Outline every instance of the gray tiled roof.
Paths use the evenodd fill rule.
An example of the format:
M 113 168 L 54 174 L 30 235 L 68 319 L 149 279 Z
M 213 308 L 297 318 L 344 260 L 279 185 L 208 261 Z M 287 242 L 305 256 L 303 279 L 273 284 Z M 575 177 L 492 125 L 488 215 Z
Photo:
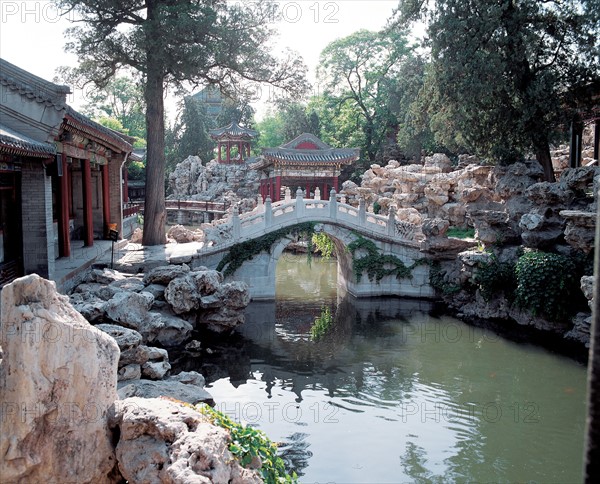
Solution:
M 0 152 L 17 155 L 40 157 L 48 157 L 54 155 L 56 152 L 56 147 L 52 144 L 39 142 L 0 124 Z
M 68 86 L 60 85 L 47 81 L 27 71 L 26 71 L 3 59 L 0 59 L 0 84 L 4 85 L 24 96 L 60 110 L 66 108 L 66 97 L 71 91 Z
M 209 133 L 213 139 L 217 139 L 223 137 L 246 137 L 253 138 L 258 136 L 258 132 L 254 130 L 247 128 L 242 127 L 237 124 L 238 123 L 234 121 L 226 126 L 219 128 L 209 130 Z

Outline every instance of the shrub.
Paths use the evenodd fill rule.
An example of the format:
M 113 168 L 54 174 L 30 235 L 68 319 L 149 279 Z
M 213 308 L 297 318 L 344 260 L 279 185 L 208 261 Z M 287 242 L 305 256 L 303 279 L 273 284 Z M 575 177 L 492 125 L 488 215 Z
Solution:
M 479 264 L 478 269 L 473 279 L 482 296 L 485 301 L 489 301 L 494 295 L 503 293 L 511 303 L 514 299 L 514 294 L 516 283 L 515 264 L 508 262 L 499 262 L 495 254 L 492 254 L 489 262 Z
M 574 312 L 583 297 L 579 285 L 582 272 L 581 266 L 573 259 L 559 254 L 547 253 L 539 251 L 530 251 L 523 254 L 517 261 L 515 268 L 516 283 L 515 302 L 519 307 L 530 310 L 533 315 L 543 315 L 552 320 L 559 320 L 564 319 Z

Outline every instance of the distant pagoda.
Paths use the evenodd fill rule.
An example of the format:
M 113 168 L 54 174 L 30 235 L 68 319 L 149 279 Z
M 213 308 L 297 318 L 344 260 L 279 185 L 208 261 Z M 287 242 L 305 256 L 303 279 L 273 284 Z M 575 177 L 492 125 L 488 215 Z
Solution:
M 280 200 L 282 188 L 289 188 L 293 193 L 298 188 L 305 190 L 307 199 L 312 191 L 319 187 L 322 199 L 327 200 L 331 189 L 338 191 L 338 180 L 343 165 L 348 165 L 357 160 L 361 154 L 358 148 L 332 148 L 310 133 L 304 133 L 293 140 L 277 148 L 263 148 L 262 159 L 249 166 L 261 173 L 260 192 L 264 200 L 268 195 L 273 202 Z
M 233 122 L 226 126 L 209 130 L 210 137 L 217 142 L 217 159 L 219 163 L 243 163 L 246 158 L 250 157 L 251 141 L 259 135 L 257 131 L 239 126 L 234 120 Z M 225 157 L 223 157 L 223 148 L 225 148 Z

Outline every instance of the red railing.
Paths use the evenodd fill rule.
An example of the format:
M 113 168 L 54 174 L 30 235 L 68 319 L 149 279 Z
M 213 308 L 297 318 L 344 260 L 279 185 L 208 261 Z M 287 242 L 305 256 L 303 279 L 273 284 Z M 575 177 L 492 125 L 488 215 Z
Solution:
M 226 210 L 226 203 L 222 202 L 196 201 L 192 200 L 166 200 L 166 209 L 177 210 L 185 210 L 205 212 L 219 212 L 224 213 Z
M 143 203 L 138 203 L 132 202 L 134 203 L 127 203 L 123 205 L 123 217 L 126 218 L 139 213 L 144 210 L 143 209 Z

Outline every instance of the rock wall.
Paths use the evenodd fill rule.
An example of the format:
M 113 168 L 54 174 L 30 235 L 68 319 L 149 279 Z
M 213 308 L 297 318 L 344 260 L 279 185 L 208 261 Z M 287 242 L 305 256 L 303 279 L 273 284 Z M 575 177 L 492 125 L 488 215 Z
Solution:
M 222 164 L 213 159 L 204 165 L 198 156 L 190 156 L 178 164 L 169 177 L 170 198 L 221 202 L 225 202 L 231 205 L 241 202 L 243 206 L 242 211 L 252 210 L 256 205 L 256 201 L 259 191 L 259 173 L 249 168 L 248 160 L 240 164 Z
M 600 185 L 600 168 L 592 165 L 574 169 L 563 167 L 565 159 L 564 146 L 552 152 L 559 176 L 556 183 L 543 182 L 543 170 L 537 161 L 529 160 L 505 166 L 482 166 L 475 157 L 461 156 L 456 166 L 444 154 L 438 154 L 425 158 L 424 164 L 401 165 L 392 159 L 386 166 L 373 165 L 364 173 L 360 187 L 349 181 L 343 184 L 341 195 L 351 203 L 358 204 L 358 199 L 363 198 L 371 210 L 386 214 L 391 206 L 397 207 L 397 218 L 421 225 L 424 237 L 421 249 L 427 257 L 441 262 L 442 285 L 447 289 L 466 286 L 472 289 L 442 295 L 448 304 L 464 318 L 502 319 L 556 333 L 587 344 L 589 340 L 589 313 L 582 312 L 572 321 L 549 321 L 520 310 L 502 297 L 486 302 L 477 291 L 473 291 L 473 276 L 477 269 L 472 250 L 464 250 L 479 244 L 479 254 L 488 255 L 492 253 L 514 264 L 517 259 L 517 248 L 522 247 L 584 258 L 593 252 L 595 235 L 597 196 Z M 465 241 L 446 236 L 450 227 L 475 229 L 475 238 Z M 591 164 L 591 150 L 585 146 L 583 164 Z

